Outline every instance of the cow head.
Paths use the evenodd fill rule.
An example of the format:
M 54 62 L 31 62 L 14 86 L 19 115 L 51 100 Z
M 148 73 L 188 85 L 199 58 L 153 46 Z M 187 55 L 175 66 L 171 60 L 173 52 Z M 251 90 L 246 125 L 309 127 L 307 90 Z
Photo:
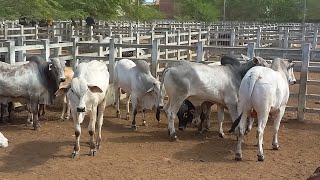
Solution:
M 156 104 L 152 104 L 157 108 L 156 117 L 157 121 L 160 122 L 160 109 L 162 109 L 164 105 L 165 89 L 162 87 L 161 89 L 161 84 L 158 80 L 157 82 L 153 83 L 152 87 L 149 88 L 146 94 L 147 95 L 152 96 L 152 101 Z
M 296 84 L 296 80 L 293 69 L 294 65 L 295 64 L 291 61 L 293 60 L 288 60 L 290 61 L 287 61 L 288 78 L 289 83 L 292 84 Z
M 63 82 L 67 79 L 66 78 L 64 72 L 65 65 L 65 61 L 61 60 L 58 58 L 53 58 L 52 58 L 50 63 L 49 61 L 49 65 L 48 67 L 49 69 L 50 70 L 48 71 L 55 75 L 53 76 L 56 77 L 56 80 L 58 83 Z
M 0 131 L 0 147 L 5 148 L 8 146 L 8 140 Z
M 272 64 L 272 68 L 276 68 L 277 64 L 279 65 L 282 70 L 282 71 L 285 75 L 287 79 L 290 84 L 295 84 L 296 82 L 295 76 L 293 71 L 294 63 L 293 64 L 292 60 L 285 60 L 283 59 L 278 58 L 274 59 L 274 60 Z M 276 62 L 277 60 L 278 62 L 278 63 Z
M 57 97 L 58 95 L 67 94 L 67 96 L 70 101 L 71 108 L 73 112 L 86 112 L 86 104 L 88 93 L 89 91 L 93 93 L 100 93 L 103 91 L 98 86 L 94 85 L 88 84 L 86 80 L 82 78 L 73 78 L 70 84 L 66 86 L 62 87 L 61 86 L 56 93 Z
M 198 116 L 199 116 L 195 109 L 195 108 L 192 103 L 188 100 L 185 100 L 182 105 L 181 105 L 177 114 L 177 115 L 179 122 L 179 130 L 183 130 L 182 131 L 186 128 L 187 125 L 193 122 L 193 118 L 194 119 Z

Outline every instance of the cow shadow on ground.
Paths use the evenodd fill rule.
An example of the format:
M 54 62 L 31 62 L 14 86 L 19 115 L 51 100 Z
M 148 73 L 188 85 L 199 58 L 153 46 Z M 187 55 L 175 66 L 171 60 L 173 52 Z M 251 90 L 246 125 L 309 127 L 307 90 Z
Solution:
M 203 140 L 197 144 L 188 149 L 185 149 L 181 151 L 177 152 L 173 155 L 174 158 L 181 161 L 197 162 L 201 163 L 206 162 L 216 162 L 233 163 L 235 162 L 234 157 L 234 149 L 236 146 L 237 141 L 232 137 L 230 137 L 222 139 L 218 137 L 211 137 L 213 138 L 207 140 Z M 243 143 L 242 145 L 244 149 L 248 149 L 247 143 Z
M 9 152 L 7 156 L 1 158 L 0 161 L 4 163 L 3 164 L 0 168 L 0 172 L 18 172 L 16 171 L 24 172 L 34 167 L 42 165 L 48 161 L 49 159 L 57 157 L 54 154 L 59 151 L 59 148 L 68 144 L 71 144 L 71 142 L 67 142 L 37 141 L 30 141 L 32 142 L 28 142 L 14 146 L 14 148 Z

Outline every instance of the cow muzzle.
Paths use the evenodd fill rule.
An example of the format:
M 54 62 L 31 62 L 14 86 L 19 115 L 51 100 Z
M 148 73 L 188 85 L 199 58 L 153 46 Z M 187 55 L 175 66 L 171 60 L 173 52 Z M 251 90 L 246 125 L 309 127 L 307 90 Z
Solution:
M 85 107 L 77 107 L 77 112 L 85 112 Z
M 60 82 L 65 82 L 66 80 L 66 78 L 60 78 Z

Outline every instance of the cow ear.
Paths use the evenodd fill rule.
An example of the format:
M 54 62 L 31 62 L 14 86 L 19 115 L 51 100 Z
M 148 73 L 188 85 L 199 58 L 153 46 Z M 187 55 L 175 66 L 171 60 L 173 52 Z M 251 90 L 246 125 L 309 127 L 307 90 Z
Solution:
M 52 69 L 53 64 L 50 62 L 48 68 L 49 71 L 53 70 Z
M 55 93 L 56 96 L 59 96 L 67 93 L 70 88 L 70 84 L 68 84 L 68 85 L 60 87 Z
M 251 59 L 249 57 L 243 54 L 241 54 L 242 57 L 245 62 L 249 61 Z
M 189 111 L 192 113 L 194 118 L 198 117 L 200 114 L 195 110 L 193 109 Z
M 97 86 L 93 85 L 88 85 L 89 90 L 94 93 L 101 93 L 104 91 L 100 90 L 102 89 Z
M 146 93 L 148 93 L 154 90 L 155 84 L 154 82 L 152 86 L 152 87 L 148 89 Z

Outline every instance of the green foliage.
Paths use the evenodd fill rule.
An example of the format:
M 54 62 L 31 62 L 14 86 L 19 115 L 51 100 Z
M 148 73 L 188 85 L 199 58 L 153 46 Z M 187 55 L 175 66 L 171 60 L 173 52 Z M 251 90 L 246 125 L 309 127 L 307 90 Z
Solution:
M 208 22 L 209 21 L 214 21 L 218 19 L 219 15 L 219 11 L 216 7 L 214 1 L 210 0 L 179 0 L 178 3 L 178 7 L 180 14 L 177 18 L 183 20 L 189 20 L 204 21 Z
M 83 20 L 86 16 L 90 15 L 97 19 L 106 20 L 113 20 L 123 16 L 133 19 L 150 20 L 156 18 L 162 18 L 161 13 L 155 8 L 147 6 L 143 6 L 143 0 L 138 0 L 139 2 L 132 0 L 0 0 L 0 7 L 2 7 L 2 11 L 0 11 L 0 18 L 7 19 L 16 19 L 22 16 L 24 16 L 30 19 L 37 19 L 37 20 L 46 18 L 61 19 L 68 19 L 73 18 L 77 19 L 82 18 Z

